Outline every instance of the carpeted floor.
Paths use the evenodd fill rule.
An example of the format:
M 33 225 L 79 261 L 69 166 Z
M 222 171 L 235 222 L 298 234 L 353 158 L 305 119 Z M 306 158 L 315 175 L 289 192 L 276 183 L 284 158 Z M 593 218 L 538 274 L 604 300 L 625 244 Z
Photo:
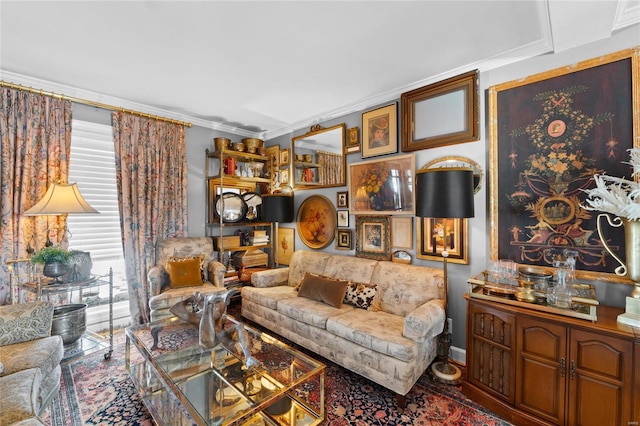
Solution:
M 330 362 L 322 359 L 327 364 L 326 399 L 326 420 L 324 424 L 333 426 L 362 425 L 491 425 L 509 426 L 509 424 L 463 396 L 458 387 L 439 384 L 425 374 L 407 397 L 407 408 L 401 413 L 397 408 L 394 393 Z M 61 391 L 44 415 L 45 424 L 57 426 L 104 425 L 154 425 L 155 423 L 142 403 L 125 368 L 124 333 L 121 329 L 114 336 L 114 351 L 111 359 L 105 361 L 102 353 L 97 353 L 62 365 Z

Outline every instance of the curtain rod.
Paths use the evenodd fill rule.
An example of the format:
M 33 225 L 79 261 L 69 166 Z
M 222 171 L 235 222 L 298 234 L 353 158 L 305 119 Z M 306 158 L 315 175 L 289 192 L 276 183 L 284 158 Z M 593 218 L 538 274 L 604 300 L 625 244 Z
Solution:
M 52 97 L 77 103 L 96 107 L 114 111 L 119 111 L 143 117 L 155 119 L 161 121 L 182 125 L 188 127 L 192 126 L 191 122 L 186 122 L 140 112 L 133 110 L 115 106 L 88 100 L 55 93 L 14 84 L 0 80 L 0 87 L 6 87 Z

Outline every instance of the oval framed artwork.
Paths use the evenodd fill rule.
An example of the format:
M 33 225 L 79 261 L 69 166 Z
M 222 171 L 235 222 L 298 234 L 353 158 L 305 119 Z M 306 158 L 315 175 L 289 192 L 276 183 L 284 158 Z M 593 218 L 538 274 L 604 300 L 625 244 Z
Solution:
M 336 227 L 336 211 L 332 203 L 327 197 L 319 195 L 312 195 L 305 199 L 299 207 L 296 222 L 296 226 L 299 237 L 306 246 L 313 249 L 320 249 L 325 247 L 333 241 Z

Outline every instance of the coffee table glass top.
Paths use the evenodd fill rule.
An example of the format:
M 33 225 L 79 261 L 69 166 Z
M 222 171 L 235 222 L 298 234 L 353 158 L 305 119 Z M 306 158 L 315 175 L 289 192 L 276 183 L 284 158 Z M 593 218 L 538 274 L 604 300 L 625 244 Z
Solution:
M 311 358 L 270 336 L 227 316 L 225 331 L 234 338 L 231 343 L 208 349 L 199 344 L 197 327 L 176 318 L 127 328 L 127 368 L 153 418 L 160 424 L 183 425 L 228 425 L 235 424 L 262 425 L 317 425 L 324 419 L 324 393 L 325 365 Z M 244 356 L 235 331 L 238 326 L 243 327 L 247 334 L 252 356 L 259 362 L 248 370 L 244 365 Z M 154 350 L 152 331 L 159 330 L 158 347 Z

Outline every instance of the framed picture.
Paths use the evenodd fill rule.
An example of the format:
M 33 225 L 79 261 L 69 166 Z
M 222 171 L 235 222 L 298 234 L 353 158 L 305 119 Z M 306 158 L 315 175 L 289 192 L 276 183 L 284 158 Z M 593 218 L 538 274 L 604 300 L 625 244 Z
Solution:
M 511 259 L 523 264 L 547 268 L 569 248 L 578 252 L 575 275 L 579 278 L 624 282 L 614 272 L 617 262 L 605 255 L 597 224 L 597 213 L 580 208 L 587 196 L 582 190 L 595 187 L 592 175 L 596 173 L 620 177 L 630 175 L 627 149 L 640 146 L 640 90 L 639 71 L 640 49 L 636 48 L 614 53 L 488 88 L 489 105 L 490 203 L 490 260 Z M 614 252 L 625 254 L 624 229 L 604 226 L 603 231 Z
M 336 237 L 336 248 L 343 250 L 352 250 L 352 230 L 348 229 L 338 229 Z
M 326 197 L 319 195 L 312 195 L 305 199 L 300 206 L 298 210 L 296 225 L 299 237 L 306 246 L 313 249 L 320 249 L 325 247 L 330 244 L 334 237 L 336 226 L 336 211 L 331 201 Z
M 479 120 L 477 70 L 475 70 L 449 79 L 401 94 L 402 134 L 402 151 L 407 152 L 448 145 L 479 140 Z
M 279 166 L 281 167 L 288 166 L 290 163 L 290 149 L 286 148 L 279 151 L 280 157 Z
M 378 260 L 391 260 L 389 220 L 389 216 L 356 216 L 356 257 L 360 257 Z
M 417 218 L 416 230 L 417 250 L 416 256 L 421 259 L 442 261 L 442 251 L 446 247 L 449 254 L 447 261 L 451 263 L 468 264 L 468 219 L 441 218 L 437 219 L 429 218 Z
M 289 169 L 282 169 L 279 171 L 280 177 L 280 183 L 283 185 L 288 185 L 290 182 L 290 173 Z
M 407 154 L 388 158 L 349 164 L 349 198 L 351 214 L 415 214 L 414 178 L 415 174 L 414 165 L 414 158 L 412 154 Z
M 273 170 L 277 170 L 280 166 L 280 147 L 279 145 L 275 145 L 266 148 L 266 155 L 271 161 Z
M 361 157 L 365 158 L 387 154 L 395 153 L 398 151 L 397 130 L 397 103 L 373 110 L 362 114 L 362 123 L 363 135 L 361 143 Z
M 353 128 L 349 128 L 347 132 L 348 134 L 345 140 L 345 153 L 350 154 L 348 153 L 353 153 L 360 152 L 360 145 L 359 130 L 358 126 Z
M 278 231 L 277 252 L 278 254 L 278 263 L 281 265 L 289 265 L 290 263 L 291 256 L 295 250 L 295 230 L 292 228 L 279 228 Z
M 336 199 L 336 206 L 339 208 L 348 208 L 349 204 L 348 203 L 348 191 L 340 191 L 342 192 L 337 192 Z
M 391 217 L 391 235 L 392 239 L 391 246 L 397 248 L 413 249 L 413 217 Z
M 337 226 L 340 227 L 349 227 L 349 211 L 347 210 L 337 210 Z

